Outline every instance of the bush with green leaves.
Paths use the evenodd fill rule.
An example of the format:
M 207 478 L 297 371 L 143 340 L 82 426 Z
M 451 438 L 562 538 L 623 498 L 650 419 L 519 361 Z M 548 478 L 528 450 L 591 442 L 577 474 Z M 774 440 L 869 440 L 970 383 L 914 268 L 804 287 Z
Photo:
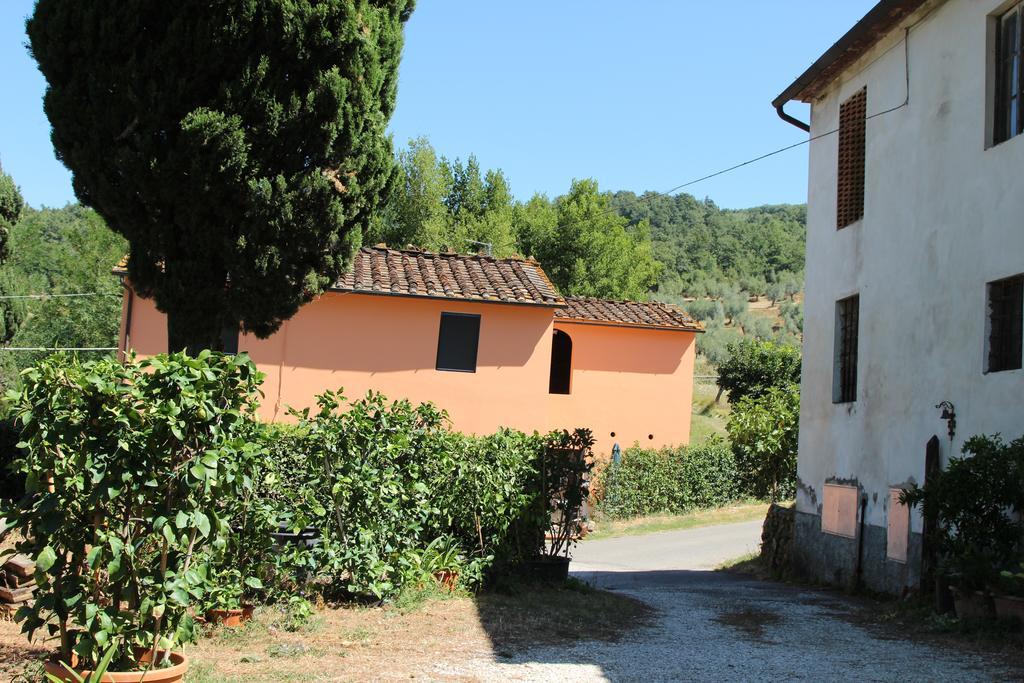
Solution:
M 791 384 L 771 388 L 757 395 L 746 395 L 733 405 L 727 428 L 744 489 L 748 494 L 760 499 L 769 499 L 773 502 L 790 498 L 795 495 L 800 403 L 799 386 Z
M 747 339 L 742 339 L 727 346 L 726 357 L 719 365 L 718 386 L 728 393 L 730 402 L 736 403 L 746 396 L 758 397 L 774 387 L 781 387 L 800 382 L 801 364 L 801 356 L 798 348 L 772 341 Z
M 327 392 L 318 398 L 318 409 L 295 412 L 296 426 L 256 425 L 254 437 L 262 442 L 267 453 L 254 498 L 237 505 L 239 561 L 244 573 L 262 578 L 266 600 L 275 600 L 289 591 L 311 589 L 338 597 L 383 599 L 398 595 L 404 585 L 430 581 L 442 545 L 446 571 L 456 569 L 464 585 L 478 585 L 487 573 L 507 568 L 542 552 L 556 496 L 544 494 L 544 466 L 555 448 L 564 444 L 565 433 L 527 435 L 507 428 L 482 438 L 451 432 L 447 415 L 430 404 L 415 405 L 403 400 L 390 402 L 378 392 L 350 402 L 338 392 Z M 315 526 L 320 538 L 312 549 L 301 545 L 271 546 L 267 533 L 282 527 L 297 531 Z
M 61 658 L 68 663 L 76 653 L 82 667 L 94 668 L 105 651 L 114 648 L 113 669 L 133 668 L 135 647 L 164 653 L 193 638 L 195 629 L 187 610 L 205 595 L 206 586 L 202 574 L 213 553 L 224 546 L 230 529 L 224 504 L 251 486 L 256 450 L 242 435 L 247 416 L 254 409 L 260 376 L 246 355 L 224 356 L 203 352 L 195 359 L 182 354 L 162 355 L 144 361 L 107 359 L 82 363 L 66 356 L 54 356 L 24 373 L 21 391 L 8 393 L 9 406 L 21 427 L 23 454 L 16 467 L 26 478 L 27 499 L 1 512 L 25 537 L 15 548 L 35 561 L 35 598 L 17 611 L 16 618 L 29 638 L 42 628 L 59 637 Z
M 922 486 L 912 485 L 902 492 L 901 501 L 912 506 L 921 506 L 923 515 L 938 522 L 933 540 L 939 556 L 938 570 L 965 590 L 983 589 L 999 581 L 1000 570 L 1017 568 L 1021 558 L 1024 527 L 1019 514 L 1024 511 L 1024 436 L 1007 443 L 998 435 L 971 437 L 963 446 L 964 457 L 952 457 L 947 468 Z
M 661 513 L 680 514 L 693 509 L 716 507 L 733 501 L 740 497 L 739 474 L 734 456 L 728 445 L 720 439 L 713 438 L 698 446 L 671 448 L 656 450 L 633 447 L 625 450 L 619 463 L 610 463 L 601 471 L 598 489 L 602 492 L 598 507 L 602 514 L 612 518 L 624 518 Z

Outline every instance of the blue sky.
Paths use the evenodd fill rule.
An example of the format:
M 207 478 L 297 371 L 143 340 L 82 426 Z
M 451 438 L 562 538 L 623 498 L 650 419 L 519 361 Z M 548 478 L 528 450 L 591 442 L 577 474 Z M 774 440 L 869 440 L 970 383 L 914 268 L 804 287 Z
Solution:
M 769 102 L 873 5 L 875 0 L 744 0 L 728 3 L 687 0 L 560 0 L 520 0 L 500 3 L 475 0 L 421 0 L 408 25 L 396 113 L 390 126 L 397 146 L 418 135 L 427 136 L 440 153 L 453 158 L 476 154 L 484 168 L 503 168 L 517 197 L 524 200 L 537 191 L 553 196 L 566 192 L 573 178 L 594 177 L 603 189 L 664 190 L 807 137 L 777 118 Z M 74 199 L 68 172 L 54 157 L 41 100 L 45 83 L 25 49 L 24 19 L 32 10 L 33 0 L 4 0 L 0 5 L 0 60 L 5 104 L 0 110 L 0 165 L 15 178 L 30 205 L 61 206 Z M 733 208 L 773 203 L 806 201 L 807 149 L 799 148 L 686 190 Z M 800 105 L 792 110 L 807 115 Z

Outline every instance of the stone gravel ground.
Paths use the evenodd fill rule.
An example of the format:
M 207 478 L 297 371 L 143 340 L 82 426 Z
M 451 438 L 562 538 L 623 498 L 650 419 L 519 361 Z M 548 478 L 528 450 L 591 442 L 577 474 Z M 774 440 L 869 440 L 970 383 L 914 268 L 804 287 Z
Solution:
M 578 681 L 752 681 L 774 680 L 861 681 L 1024 681 L 1024 672 L 993 656 L 973 653 L 908 638 L 894 628 L 872 625 L 864 617 L 865 603 L 836 592 L 762 581 L 746 575 L 710 570 L 726 560 L 750 553 L 759 546 L 760 521 L 582 542 L 574 552 L 574 574 L 595 586 L 633 596 L 659 611 L 649 627 L 626 633 L 615 643 L 587 641 L 564 647 L 535 647 L 515 653 L 483 654 L 439 663 L 431 673 L 439 680 Z
M 1024 681 L 1024 672 L 980 655 L 939 648 L 855 624 L 858 605 L 840 594 L 765 582 L 736 574 L 704 571 L 662 571 L 658 572 L 600 572 L 582 576 L 600 587 L 622 592 L 647 602 L 661 612 L 654 624 L 611 644 L 587 642 L 564 648 L 538 647 L 506 658 L 484 657 L 435 669 L 438 679 L 464 679 L 520 681 L 761 681 L 765 680 L 948 681 Z

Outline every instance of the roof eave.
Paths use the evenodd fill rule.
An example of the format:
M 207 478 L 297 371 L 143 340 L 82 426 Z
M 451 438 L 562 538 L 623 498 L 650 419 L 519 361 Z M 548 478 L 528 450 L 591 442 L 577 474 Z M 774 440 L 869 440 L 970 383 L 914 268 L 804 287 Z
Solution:
M 634 323 L 566 317 L 556 317 L 554 321 L 556 325 L 561 323 L 626 328 L 634 329 L 679 332 L 704 333 L 704 329 L 698 327 L 684 326 L 650 325 L 652 324 Z
M 927 2 L 927 0 L 881 0 L 859 21 L 789 86 L 773 100 L 772 104 L 779 112 L 787 102 L 795 100 L 811 103 L 838 75 L 839 71 L 828 73 L 837 63 L 845 61 L 849 64 L 856 60 L 903 20 Z
M 327 292 L 342 294 L 374 296 L 385 296 L 424 300 L 431 300 L 480 304 L 491 304 L 525 306 L 537 308 L 566 308 L 565 301 L 541 302 L 495 299 L 460 297 L 400 292 L 352 289 L 336 287 L 330 287 Z

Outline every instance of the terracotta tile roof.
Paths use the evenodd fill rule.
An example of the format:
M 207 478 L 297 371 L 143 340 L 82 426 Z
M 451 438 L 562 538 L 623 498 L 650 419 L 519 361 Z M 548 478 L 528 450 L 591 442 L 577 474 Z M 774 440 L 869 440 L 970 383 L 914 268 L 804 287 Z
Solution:
M 336 291 L 377 294 L 554 306 L 564 306 L 564 300 L 536 261 L 530 259 L 510 258 L 500 259 L 486 256 L 390 249 L 378 246 L 361 248 L 356 254 L 350 271 L 331 288 Z
M 703 331 L 702 325 L 676 306 L 656 301 L 644 302 L 622 301 L 592 298 L 574 297 L 565 297 L 566 307 L 555 311 L 556 319 L 568 320 L 598 324 L 611 324 L 676 330 Z

